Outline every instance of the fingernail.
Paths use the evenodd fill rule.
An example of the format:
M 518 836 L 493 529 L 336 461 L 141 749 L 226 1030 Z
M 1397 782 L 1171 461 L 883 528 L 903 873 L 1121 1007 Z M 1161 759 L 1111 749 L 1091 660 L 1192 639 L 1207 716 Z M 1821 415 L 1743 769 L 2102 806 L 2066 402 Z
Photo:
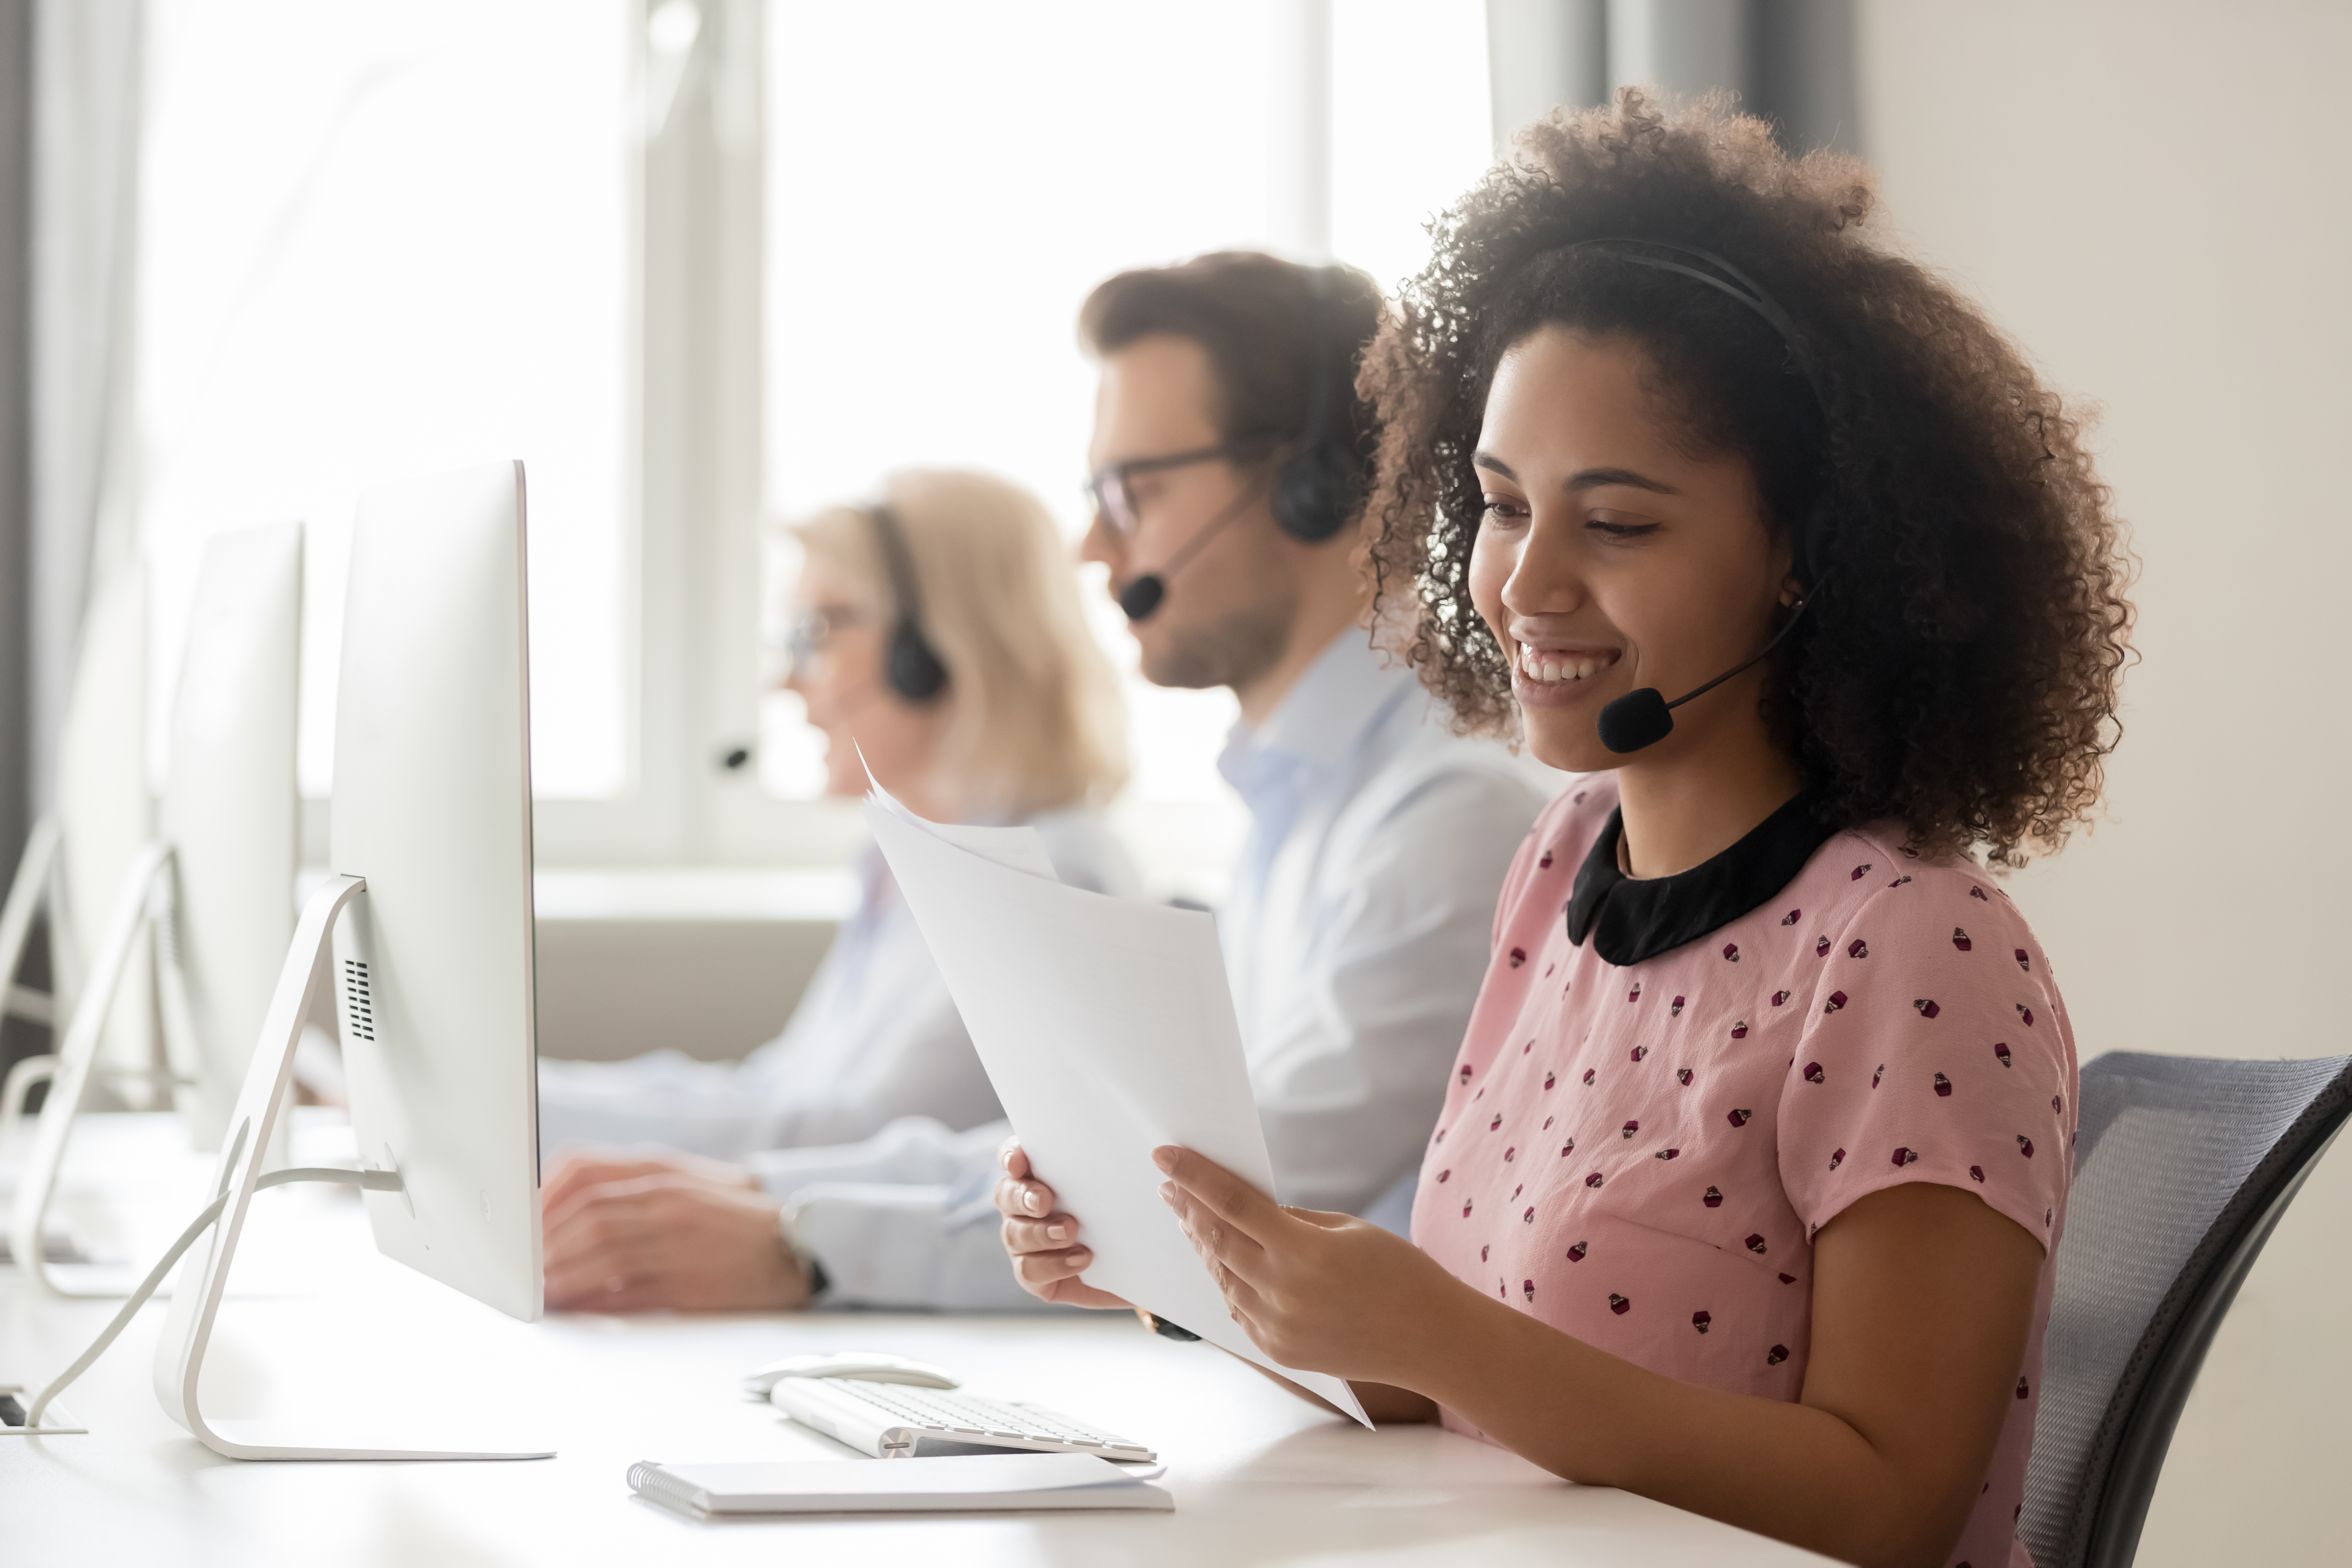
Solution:
M 1072 1248 L 1067 1255 L 1070 1262 L 1074 1265 L 1081 1268 L 1091 1261 L 1091 1254 L 1090 1249 L 1082 1247 Z
M 1056 1225 L 1046 1227 L 1048 1238 L 1056 1241 L 1066 1240 L 1069 1233 L 1067 1226 Z
M 1178 1193 L 1177 1185 L 1171 1181 L 1162 1183 L 1158 1189 L 1159 1194 L 1164 1202 L 1173 1205 Z
M 1171 1146 L 1162 1146 L 1154 1150 L 1152 1156 L 1155 1165 L 1164 1173 L 1172 1173 L 1177 1157 L 1177 1150 Z
M 1033 1214 L 1042 1213 L 1044 1205 L 1040 1196 L 1034 1189 L 1024 1193 L 1023 1203 L 1024 1209 Z

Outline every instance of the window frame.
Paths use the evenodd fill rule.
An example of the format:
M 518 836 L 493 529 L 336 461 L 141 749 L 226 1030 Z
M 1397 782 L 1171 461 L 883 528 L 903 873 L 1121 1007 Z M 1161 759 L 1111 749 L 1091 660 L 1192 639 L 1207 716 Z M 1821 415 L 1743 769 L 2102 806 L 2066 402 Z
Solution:
M 625 526 L 624 703 L 629 779 L 621 795 L 604 800 L 542 798 L 535 803 L 536 858 L 545 866 L 745 865 L 837 868 L 852 858 L 866 837 L 854 802 L 778 799 L 761 786 L 756 763 L 729 770 L 721 760 L 759 735 L 761 604 L 743 585 L 760 581 L 764 505 L 765 0 L 644 0 L 633 9 L 633 59 L 647 123 L 631 178 L 632 319 L 627 324 L 634 450 Z M 1266 42 L 1275 72 L 1297 85 L 1267 129 L 1280 172 L 1270 227 L 1286 252 L 1310 261 L 1327 258 L 1330 226 L 1330 0 L 1269 0 Z M 1114 823 L 1137 847 L 1155 889 L 1207 900 L 1222 891 L 1214 871 L 1190 872 L 1191 863 L 1225 848 L 1215 811 L 1201 805 L 1125 801 L 1113 808 Z M 663 4 L 691 5 L 699 22 L 683 60 L 655 60 L 650 37 Z M 1151 876 L 1155 867 L 1187 866 L 1185 874 Z

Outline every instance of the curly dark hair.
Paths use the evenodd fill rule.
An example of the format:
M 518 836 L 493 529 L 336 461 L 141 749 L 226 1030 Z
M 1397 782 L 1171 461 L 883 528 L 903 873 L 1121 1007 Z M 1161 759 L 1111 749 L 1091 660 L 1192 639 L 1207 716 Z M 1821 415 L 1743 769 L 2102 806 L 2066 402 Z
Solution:
M 1381 605 L 1404 655 L 1469 732 L 1516 733 L 1508 659 L 1473 605 L 1466 573 L 1483 508 L 1472 459 L 1489 383 L 1503 352 L 1547 324 L 1635 342 L 1648 361 L 1647 379 L 1694 456 L 1736 453 L 1755 473 L 1768 526 L 1792 532 L 1809 608 L 1771 663 L 1764 711 L 1828 817 L 1842 826 L 1893 818 L 1921 855 L 1983 855 L 2003 867 L 2057 847 L 2099 800 L 2134 618 L 2124 532 L 2083 444 L 2084 425 L 1972 305 L 1921 267 L 1862 237 L 1875 197 L 1862 164 L 1824 152 L 1791 161 L 1761 122 L 1711 97 L 1671 116 L 1633 88 L 1606 109 L 1557 113 L 1522 132 L 1517 153 L 1433 225 L 1433 259 L 1403 292 L 1365 359 L 1359 384 L 1383 425 L 1369 551 Z M 1722 291 L 1577 242 L 1601 238 L 1664 241 L 1710 251 L 1754 279 L 1795 321 L 1797 345 Z

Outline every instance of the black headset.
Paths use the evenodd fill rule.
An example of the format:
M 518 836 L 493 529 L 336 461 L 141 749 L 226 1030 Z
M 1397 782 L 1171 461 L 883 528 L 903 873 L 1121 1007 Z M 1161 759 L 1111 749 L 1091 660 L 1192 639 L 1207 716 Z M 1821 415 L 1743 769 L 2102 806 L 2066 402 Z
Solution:
M 1822 417 L 1824 441 L 1832 427 L 1831 405 L 1803 334 L 1791 315 L 1754 279 L 1715 252 L 1676 241 L 1625 237 L 1605 237 L 1570 243 L 1569 250 L 1590 249 L 1625 263 L 1675 274 L 1696 281 L 1733 300 L 1766 322 L 1781 339 L 1794 371 L 1802 379 Z M 1825 497 L 1816 493 L 1803 516 L 1792 521 L 1792 572 L 1809 595 L 1824 565 L 1822 560 Z M 1644 253 L 1644 248 L 1690 258 L 1717 269 L 1712 274 L 1683 261 Z
M 1670 701 L 1654 688 L 1641 688 L 1605 703 L 1597 718 L 1598 735 L 1610 752 L 1626 755 L 1664 740 L 1675 727 L 1672 710 L 1703 695 L 1761 661 L 1784 641 L 1803 616 L 1823 567 L 1821 559 L 1825 495 L 1815 495 L 1805 516 L 1797 520 L 1792 542 L 1792 573 L 1803 589 L 1790 616 L 1761 649 L 1738 665 Z M 1831 404 L 1811 361 L 1803 335 L 1789 312 L 1752 278 L 1713 251 L 1675 241 L 1625 237 L 1605 237 L 1571 243 L 1566 249 L 1590 248 L 1621 261 L 1682 276 L 1726 295 L 1759 317 L 1780 335 L 1795 370 L 1802 377 L 1822 414 L 1825 440 L 1831 426 Z M 1645 247 L 1699 261 L 1715 269 L 1712 273 L 1680 260 L 1645 253 Z
M 1271 513 L 1284 533 L 1304 542 L 1318 542 L 1333 536 L 1358 513 L 1365 491 L 1364 464 L 1354 439 L 1352 422 L 1332 396 L 1331 384 L 1340 367 L 1340 346 L 1332 296 L 1333 267 L 1307 268 L 1310 320 L 1307 413 L 1299 439 L 1275 476 L 1268 499 Z
M 1331 281 L 1335 268 L 1307 268 L 1310 315 L 1307 418 L 1265 491 L 1269 511 L 1284 535 L 1311 544 L 1329 540 L 1356 516 L 1362 503 L 1367 475 L 1351 430 L 1352 419 L 1343 419 L 1331 395 L 1331 383 L 1343 363 L 1352 363 L 1352 350 L 1341 361 L 1339 337 L 1332 320 Z M 1142 622 L 1156 613 L 1175 574 L 1240 514 L 1255 494 L 1248 490 L 1199 529 L 1159 568 L 1139 574 L 1118 588 L 1117 601 L 1130 621 Z
M 937 699 L 948 685 L 948 670 L 919 628 L 920 607 L 915 571 L 900 521 L 890 504 L 882 501 L 866 509 L 881 548 L 898 615 L 889 633 L 885 654 L 885 678 L 889 687 L 909 703 L 923 704 Z

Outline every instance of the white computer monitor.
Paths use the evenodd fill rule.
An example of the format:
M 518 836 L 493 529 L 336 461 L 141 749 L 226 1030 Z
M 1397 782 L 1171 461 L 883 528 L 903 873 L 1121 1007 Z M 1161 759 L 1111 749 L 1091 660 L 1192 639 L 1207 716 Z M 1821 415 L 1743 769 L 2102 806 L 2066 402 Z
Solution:
M 77 637 L 72 685 L 58 739 L 51 814 L 60 827 L 47 924 L 58 1043 L 102 953 L 110 917 L 155 830 L 148 752 L 150 704 L 150 590 L 145 562 L 134 558 L 94 585 Z M 151 997 L 142 976 L 134 974 L 124 986 L 127 1004 L 110 1020 L 100 1047 L 100 1064 L 127 1070 L 152 1064 L 152 1010 L 140 1005 Z
M 230 1124 L 216 1190 L 231 1194 L 219 1222 L 183 1265 L 154 1369 L 159 1397 L 173 1418 L 217 1451 L 236 1458 L 527 1458 L 550 1450 L 455 1431 L 464 1416 L 352 1410 L 348 1426 L 290 1432 L 264 1422 L 208 1419 L 200 1409 L 199 1372 L 271 1129 L 285 1111 L 301 1022 L 323 985 L 335 987 L 351 1111 L 362 1167 L 397 1173 L 399 1190 L 365 1193 L 368 1217 L 382 1252 L 522 1321 L 537 1320 L 542 1299 L 536 1121 L 531 817 L 522 468 L 504 464 L 373 489 L 361 500 L 352 547 L 338 694 L 330 881 L 304 907 Z M 331 946 L 331 982 L 316 962 Z
M 536 1121 L 533 869 L 525 602 L 523 474 L 518 463 L 373 490 L 361 500 L 345 614 L 331 831 L 332 869 L 366 879 L 368 892 L 345 913 L 334 944 L 341 1032 L 352 1117 L 362 1160 L 403 1174 L 406 1194 L 369 1193 L 364 1201 L 381 1250 L 524 1321 L 541 1316 L 541 1270 Z
M 138 937 L 152 924 L 159 933 L 155 973 L 183 1106 L 198 1148 L 217 1148 L 242 1082 L 294 923 L 294 889 L 299 827 L 296 755 L 303 538 L 299 523 L 222 533 L 207 542 L 200 565 L 172 723 L 173 748 L 155 833 L 132 857 L 110 892 L 108 916 L 89 945 L 86 973 L 45 1074 L 50 1086 L 17 1176 L 11 1214 L 11 1250 L 41 1285 L 65 1295 L 121 1295 L 134 1277 L 119 1266 L 52 1252 L 47 1216 L 70 1132 L 94 1079 L 109 1078 L 146 1089 L 152 1068 L 110 1065 L 104 1042 L 112 1024 L 147 1002 L 147 992 L 131 985 Z M 0 1126 L 15 1114 L 32 1076 L 15 1073 Z M 63 816 L 65 845 L 88 837 L 85 814 Z M 99 771 L 87 760 L 71 775 L 95 790 Z M 137 754 L 123 755 L 118 769 L 137 772 Z M 86 716 L 83 731 L 104 729 Z
M 221 535 L 208 542 L 201 564 L 173 708 L 168 770 L 158 810 L 158 833 L 173 850 L 173 893 L 160 965 L 165 1029 L 175 1066 L 191 1080 L 179 1098 L 196 1148 L 220 1148 L 294 924 L 300 823 L 297 760 L 303 545 L 302 525 L 289 522 Z

